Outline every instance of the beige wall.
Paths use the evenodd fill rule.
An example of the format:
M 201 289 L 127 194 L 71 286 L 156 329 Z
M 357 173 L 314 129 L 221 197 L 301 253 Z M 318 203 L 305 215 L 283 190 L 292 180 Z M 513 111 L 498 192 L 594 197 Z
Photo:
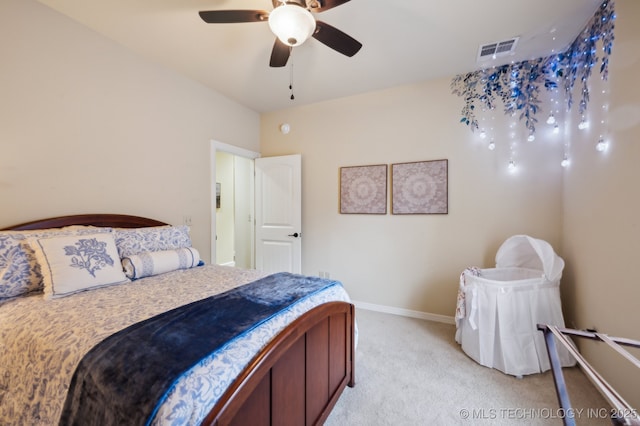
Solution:
M 259 149 L 259 115 L 252 111 L 194 82 L 140 58 L 111 41 L 32 0 L 3 0 L 0 4 L 0 94 L 0 227 L 49 216 L 93 212 L 111 212 L 148 216 L 174 224 L 182 224 L 184 216 L 191 216 L 193 241 L 204 259 L 210 259 L 210 140 L 214 139 L 255 151 Z
M 616 1 L 617 15 L 615 41 L 608 85 L 600 82 L 592 88 L 591 128 L 586 131 L 576 131 L 572 143 L 573 164 L 565 176 L 563 252 L 568 265 L 562 287 L 566 315 L 570 325 L 580 328 L 596 328 L 601 332 L 640 340 L 640 286 L 635 278 L 635 268 L 640 258 L 640 202 L 638 186 L 640 179 L 640 86 L 637 81 L 640 74 L 640 2 L 632 0 Z M 633 406 L 640 409 L 640 371 L 602 344 L 597 345 L 582 343 L 580 348 L 590 362 L 604 374 Z M 609 150 L 604 155 L 596 152 L 594 148 L 600 133 L 604 133 L 611 141 Z M 608 112 L 603 112 L 602 105 L 609 105 Z M 608 93 L 602 94 L 602 89 L 607 89 Z
M 324 270 L 344 283 L 354 300 L 372 304 L 451 317 L 454 313 L 459 274 L 468 266 L 493 267 L 496 249 L 510 235 L 522 233 L 545 239 L 556 245 L 560 244 L 562 196 L 559 142 L 542 136 L 536 143 L 518 144 L 520 170 L 512 175 L 507 172 L 508 153 L 507 132 L 502 130 L 497 139 L 499 146 L 493 153 L 486 148 L 487 141 L 482 141 L 458 121 L 463 101 L 451 94 L 448 78 L 264 114 L 261 120 L 261 153 L 265 156 L 301 153 L 303 174 L 303 273 L 316 275 Z M 438 159 L 449 159 L 449 215 L 342 215 L 338 213 L 339 191 L 339 168 L 343 166 L 385 164 Z M 284 122 L 291 124 L 291 132 L 285 136 L 279 132 L 279 124 Z M 503 117 L 497 116 L 498 127 L 507 127 Z M 557 158 L 550 163 L 547 154 Z

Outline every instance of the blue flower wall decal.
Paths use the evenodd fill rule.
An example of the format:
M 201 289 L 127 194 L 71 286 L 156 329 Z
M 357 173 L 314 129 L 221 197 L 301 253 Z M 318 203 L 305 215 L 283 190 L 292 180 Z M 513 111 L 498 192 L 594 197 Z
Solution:
M 564 52 L 546 57 L 479 70 L 456 76 L 451 83 L 452 93 L 463 98 L 465 102 L 460 122 L 469 126 L 472 132 L 480 128 L 476 114 L 478 110 L 494 110 L 497 106 L 498 100 L 502 101 L 505 115 L 517 116 L 524 123 L 530 134 L 534 134 L 537 121 L 536 115 L 541 109 L 540 93 L 543 89 L 549 91 L 561 89 L 565 95 L 567 110 L 571 109 L 574 102 L 572 92 L 577 81 L 582 87 L 579 109 L 580 113 L 584 114 L 589 101 L 589 90 L 588 81 L 592 74 L 592 69 L 598 62 L 596 43 L 601 40 L 603 53 L 599 70 L 602 78 L 606 80 L 608 76 L 609 57 L 613 47 L 615 14 L 613 0 L 605 0 L 582 32 Z
M 89 239 L 81 239 L 72 246 L 64 246 L 65 255 L 71 256 L 71 262 L 70 266 L 75 268 L 86 269 L 95 279 L 95 272 L 103 268 L 108 265 L 113 267 L 114 261 L 111 256 L 107 253 L 106 249 L 107 243 L 99 241 L 94 237 Z

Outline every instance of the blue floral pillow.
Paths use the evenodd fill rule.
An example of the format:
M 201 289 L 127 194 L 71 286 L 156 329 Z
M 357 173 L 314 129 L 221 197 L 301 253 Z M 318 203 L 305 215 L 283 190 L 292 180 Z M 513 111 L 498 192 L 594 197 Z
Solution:
M 120 258 L 128 257 L 142 253 L 147 252 L 165 251 L 188 247 L 192 246 L 189 234 L 189 226 L 165 226 L 125 229 L 119 228 L 115 230 L 115 239 Z
M 85 235 L 63 236 L 34 239 L 30 240 L 38 262 L 41 266 L 44 283 L 45 296 L 49 298 L 61 297 L 82 291 L 104 286 L 129 282 L 124 273 L 112 233 L 97 233 Z
M 36 260 L 34 252 L 26 239 L 31 238 L 40 238 L 67 235 L 78 235 L 90 233 L 112 233 L 112 228 L 99 228 L 83 226 L 71 226 L 66 228 L 28 231 L 0 231 L 0 300 L 27 295 L 31 293 L 42 292 L 43 288 L 43 278 L 40 265 Z
M 25 295 L 42 289 L 42 278 L 39 266 L 23 247 L 24 239 L 24 235 L 8 234 L 4 232 L 0 234 L 0 300 Z

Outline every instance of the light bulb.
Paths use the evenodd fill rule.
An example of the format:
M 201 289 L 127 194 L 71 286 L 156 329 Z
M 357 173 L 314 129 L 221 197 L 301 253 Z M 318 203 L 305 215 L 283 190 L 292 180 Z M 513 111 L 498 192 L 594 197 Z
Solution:
M 479 135 L 479 136 L 481 139 L 485 139 L 487 135 L 486 134 L 485 130 L 481 130 L 481 131 Z
M 489 151 L 490 150 L 494 150 L 496 146 L 494 141 L 492 140 L 491 140 L 488 146 Z
M 527 139 L 527 141 L 531 142 L 535 140 L 535 136 L 532 132 L 531 135 L 530 133 Z
M 548 118 L 546 122 L 548 123 L 546 124 L 552 124 L 556 123 L 556 120 L 553 114 L 554 113 L 551 113 Z
M 557 123 L 554 125 L 553 132 L 554 134 L 558 134 L 560 131 L 559 125 Z
M 570 163 L 570 161 L 566 155 L 565 155 L 562 161 L 561 162 L 561 166 L 564 167 L 568 167 Z
M 578 125 L 578 129 L 583 130 L 588 128 L 589 126 L 589 124 L 587 120 L 583 117 Z
M 602 136 L 601 136 L 596 145 L 596 149 L 597 151 L 602 152 L 606 150 L 608 146 L 607 142 L 606 142 Z
M 510 172 L 514 172 L 516 169 L 516 164 L 514 160 L 512 159 L 509 161 L 508 168 Z
M 288 46 L 297 46 L 305 42 L 313 33 L 316 27 L 316 23 L 315 19 L 307 9 L 296 4 L 283 4 L 276 8 L 269 14 L 268 21 L 271 31 L 279 38 L 281 42 Z

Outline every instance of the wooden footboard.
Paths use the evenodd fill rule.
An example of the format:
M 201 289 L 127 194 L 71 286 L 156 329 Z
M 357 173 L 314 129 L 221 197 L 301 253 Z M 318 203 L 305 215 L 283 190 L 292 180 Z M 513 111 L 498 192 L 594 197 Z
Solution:
M 316 425 L 324 422 L 346 386 L 355 386 L 354 367 L 354 305 L 341 302 L 332 302 L 317 307 L 291 324 L 281 333 L 261 352 L 228 390 L 207 417 L 204 424 L 217 426 L 228 425 Z

